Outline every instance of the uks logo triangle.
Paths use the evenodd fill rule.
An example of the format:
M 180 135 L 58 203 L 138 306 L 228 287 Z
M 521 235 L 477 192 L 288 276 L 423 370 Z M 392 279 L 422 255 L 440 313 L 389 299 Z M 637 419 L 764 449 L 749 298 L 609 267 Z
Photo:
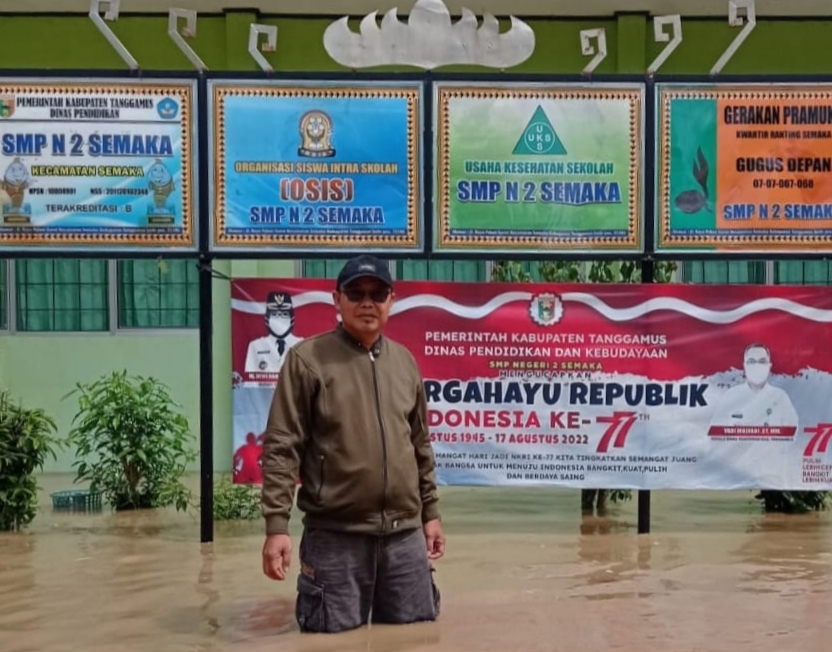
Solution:
M 568 153 L 541 106 L 538 106 L 524 130 L 513 151 L 513 155 L 564 155 Z

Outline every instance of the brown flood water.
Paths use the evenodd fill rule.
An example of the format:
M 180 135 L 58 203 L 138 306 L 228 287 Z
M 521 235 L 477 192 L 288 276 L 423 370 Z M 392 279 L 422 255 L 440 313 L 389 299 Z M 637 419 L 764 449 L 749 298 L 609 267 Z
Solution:
M 581 519 L 578 491 L 445 488 L 442 492 L 449 551 L 438 564 L 437 580 L 443 595 L 443 612 L 438 623 L 400 627 L 375 627 L 335 636 L 299 635 L 293 616 L 294 582 L 274 583 L 261 574 L 260 551 L 263 539 L 261 523 L 217 524 L 214 544 L 200 545 L 198 516 L 165 511 L 84 515 L 53 513 L 47 492 L 72 487 L 69 475 L 44 477 L 43 511 L 25 534 L 0 535 L 0 651 L 9 652 L 335 651 L 499 651 L 828 652 L 832 649 L 832 515 L 762 516 L 751 492 L 665 492 L 653 494 L 653 535 L 637 537 L 635 503 L 614 509 L 610 517 Z

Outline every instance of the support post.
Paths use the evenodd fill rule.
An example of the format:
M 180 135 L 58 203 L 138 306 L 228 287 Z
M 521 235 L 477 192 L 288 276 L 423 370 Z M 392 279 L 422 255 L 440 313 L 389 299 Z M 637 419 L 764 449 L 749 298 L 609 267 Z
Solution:
M 213 541 L 213 463 L 213 347 L 213 294 L 212 290 L 213 278 L 211 260 L 210 256 L 203 252 L 200 256 L 199 279 L 199 321 L 200 429 L 200 542 L 205 543 Z
M 210 191 L 208 183 L 202 183 L 199 190 L 199 212 L 198 216 L 199 262 L 198 292 L 199 296 L 199 409 L 200 454 L 200 543 L 211 543 L 214 537 L 214 503 L 213 480 L 214 457 L 213 444 L 214 437 L 213 372 L 213 276 L 210 231 Z M 209 131 L 207 111 L 201 110 L 197 113 L 199 142 L 207 144 Z M 201 75 L 198 86 L 199 107 L 209 107 L 206 79 Z M 204 180 L 209 178 L 209 157 L 202 155 L 199 161 L 199 177 Z
M 651 490 L 638 490 L 638 497 L 637 530 L 638 534 L 649 534 L 651 527 Z M 646 258 L 641 261 L 641 284 L 653 284 L 655 275 L 654 262 L 652 259 Z
M 646 197 L 644 208 L 644 254 L 640 263 L 642 284 L 652 284 L 655 279 L 655 261 L 652 254 L 655 250 L 655 236 L 656 204 L 653 200 L 655 189 L 655 157 L 651 154 L 655 152 L 656 140 L 656 134 L 654 129 L 647 129 L 645 136 L 645 150 L 646 154 L 644 169 L 644 197 Z M 651 490 L 638 490 L 638 507 L 637 530 L 638 534 L 646 534 L 650 532 L 651 526 Z M 655 114 L 655 86 L 652 81 L 647 84 L 645 103 L 645 124 L 650 125 L 654 124 Z
M 649 534 L 651 526 L 651 490 L 640 490 L 638 493 L 638 534 Z

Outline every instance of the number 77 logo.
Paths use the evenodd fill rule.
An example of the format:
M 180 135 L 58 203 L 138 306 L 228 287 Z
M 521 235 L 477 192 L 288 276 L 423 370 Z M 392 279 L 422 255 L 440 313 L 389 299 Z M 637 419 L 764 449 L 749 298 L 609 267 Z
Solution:
M 812 427 L 807 427 L 803 430 L 807 433 L 812 435 L 805 448 L 803 453 L 804 457 L 810 457 L 816 454 L 821 454 L 826 453 L 829 444 L 832 437 L 832 424 L 822 423 Z
M 611 441 L 614 448 L 622 448 L 625 446 L 627 437 L 633 425 L 637 421 L 637 416 L 635 412 L 624 412 L 616 411 L 610 416 L 600 416 L 596 417 L 596 422 L 610 424 L 605 430 L 599 442 L 596 450 L 600 453 L 604 453 L 608 452 Z

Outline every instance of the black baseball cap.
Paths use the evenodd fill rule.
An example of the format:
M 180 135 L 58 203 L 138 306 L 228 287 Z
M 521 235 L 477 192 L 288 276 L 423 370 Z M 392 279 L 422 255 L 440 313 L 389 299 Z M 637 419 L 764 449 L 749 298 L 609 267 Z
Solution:
M 375 278 L 390 287 L 393 285 L 393 280 L 387 263 L 371 255 L 359 255 L 347 261 L 344 265 L 337 278 L 336 284 L 337 290 L 359 278 L 366 277 Z

